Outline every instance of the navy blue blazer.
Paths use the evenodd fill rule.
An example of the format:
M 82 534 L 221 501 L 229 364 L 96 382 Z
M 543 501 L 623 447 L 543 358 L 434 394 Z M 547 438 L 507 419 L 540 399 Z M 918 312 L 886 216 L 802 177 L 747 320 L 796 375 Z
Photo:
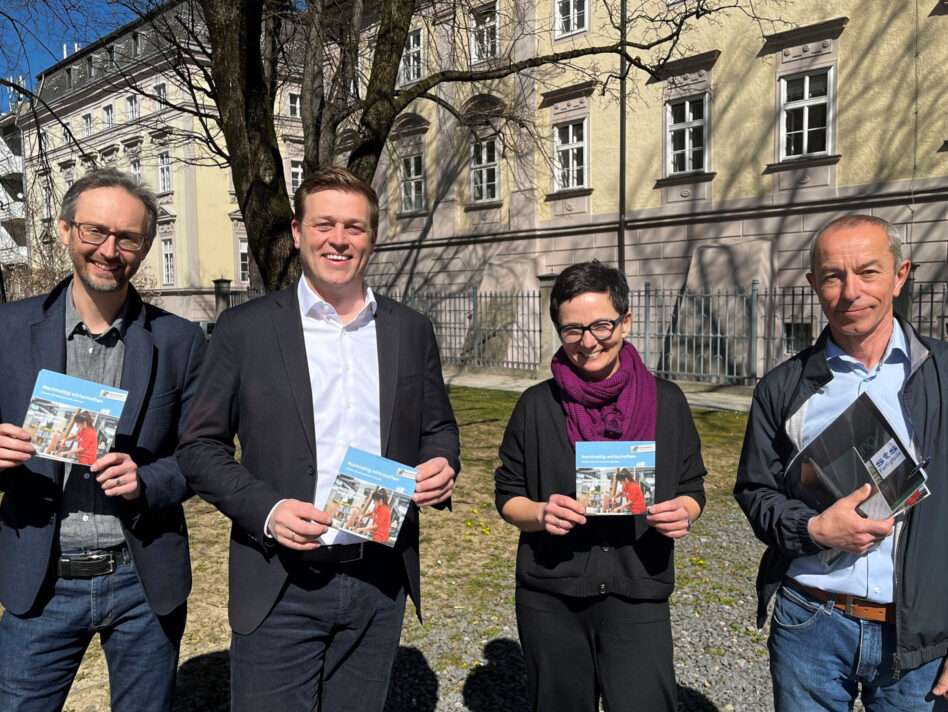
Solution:
M 198 326 L 146 303 L 131 286 L 121 387 L 129 392 L 117 429 L 113 450 L 130 454 L 138 466 L 143 495 L 135 501 L 119 500 L 119 515 L 129 549 L 150 607 L 158 614 L 169 613 L 185 601 L 192 587 L 187 532 L 181 502 L 191 494 L 173 455 L 192 399 L 206 348 L 206 339 Z M 19 616 L 32 610 L 46 577 L 52 575 L 51 559 L 58 551 L 59 506 L 65 469 L 62 462 L 33 457 L 22 466 L 0 472 L 0 569 L 0 604 Z M 0 422 L 23 424 L 38 370 L 66 371 L 65 300 L 68 278 L 48 294 L 0 306 L 0 332 L 4 339 L 0 352 Z
M 265 522 L 275 503 L 287 497 L 311 502 L 315 492 L 317 458 L 312 396 L 296 284 L 289 288 L 225 311 L 217 322 L 191 414 L 177 453 L 181 468 L 194 490 L 233 520 L 230 545 L 229 616 L 232 629 L 241 634 L 253 632 L 271 610 L 298 555 L 264 535 Z M 381 447 L 383 456 L 412 466 L 443 455 L 456 471 L 460 471 L 458 430 L 443 381 L 438 349 L 431 322 L 419 313 L 382 296 L 377 296 L 376 326 L 380 384 Z M 420 612 L 420 571 L 418 549 L 418 508 L 411 504 L 396 545 L 402 559 L 408 592 Z M 241 463 L 235 462 L 235 433 L 241 445 Z

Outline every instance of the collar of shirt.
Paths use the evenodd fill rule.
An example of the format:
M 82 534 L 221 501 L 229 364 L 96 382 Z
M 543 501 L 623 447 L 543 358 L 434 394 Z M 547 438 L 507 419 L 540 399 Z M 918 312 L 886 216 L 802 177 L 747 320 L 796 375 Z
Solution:
M 313 291 L 304 276 L 300 276 L 297 292 L 302 318 L 311 318 L 341 324 L 341 320 L 333 306 Z M 377 302 L 373 292 L 366 282 L 363 283 L 365 305 L 356 317 L 345 327 L 356 328 L 374 318 L 377 308 Z
M 892 364 L 901 363 L 906 366 L 911 364 L 908 344 L 904 333 L 899 325 L 898 321 L 893 317 L 893 329 L 885 351 L 878 364 L 874 367 L 874 371 L 880 371 L 884 364 Z M 827 341 L 825 354 L 828 366 L 835 373 L 856 370 L 869 371 L 863 364 L 848 354 L 830 338 Z
M 114 330 L 118 338 L 124 341 L 126 332 L 126 325 L 128 305 L 127 298 L 118 315 L 106 331 L 101 334 L 92 334 L 75 307 L 73 299 L 73 285 L 70 281 L 65 296 L 65 336 L 68 341 L 76 332 L 85 333 L 97 340 L 101 339 Z

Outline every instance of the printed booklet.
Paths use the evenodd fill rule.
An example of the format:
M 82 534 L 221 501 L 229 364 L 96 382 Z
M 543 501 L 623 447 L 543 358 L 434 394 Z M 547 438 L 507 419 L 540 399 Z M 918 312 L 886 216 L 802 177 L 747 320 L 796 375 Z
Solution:
M 110 450 L 114 441 L 117 425 L 127 397 L 127 391 L 44 369 L 38 374 L 23 426 L 30 433 L 37 457 L 89 466 Z
M 395 544 L 414 492 L 416 469 L 353 447 L 349 447 L 330 491 L 324 511 L 333 518 L 333 527 L 391 547 Z
M 613 515 L 642 514 L 654 501 L 655 479 L 655 441 L 597 441 L 597 442 L 576 442 L 576 500 L 585 507 L 586 515 Z

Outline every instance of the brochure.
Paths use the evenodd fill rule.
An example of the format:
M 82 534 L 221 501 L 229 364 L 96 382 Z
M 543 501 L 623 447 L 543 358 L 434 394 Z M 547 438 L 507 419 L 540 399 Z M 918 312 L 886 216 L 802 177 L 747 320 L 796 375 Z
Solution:
M 928 496 L 925 467 L 930 460 L 918 461 L 868 393 L 863 393 L 849 407 L 824 429 L 791 461 L 788 470 L 793 495 L 820 511 L 867 483 L 872 486 L 872 496 L 857 508 L 864 517 L 882 519 L 899 514 Z
M 325 508 L 326 513 L 332 517 L 334 528 L 392 547 L 396 541 L 414 492 L 416 469 L 353 447 L 349 447 L 331 488 Z
M 576 500 L 585 507 L 586 515 L 624 515 L 645 513 L 647 507 L 654 503 L 655 477 L 655 441 L 597 441 L 597 442 L 576 442 Z
M 110 450 L 114 441 L 117 425 L 127 397 L 127 391 L 44 369 L 38 374 L 23 426 L 30 433 L 37 457 L 89 466 Z

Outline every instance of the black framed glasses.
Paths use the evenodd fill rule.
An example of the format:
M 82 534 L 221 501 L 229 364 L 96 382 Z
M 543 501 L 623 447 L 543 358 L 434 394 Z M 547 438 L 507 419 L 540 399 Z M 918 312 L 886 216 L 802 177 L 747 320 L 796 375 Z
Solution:
M 102 245 L 111 235 L 115 236 L 117 246 L 121 249 L 128 251 L 140 251 L 148 238 L 143 234 L 129 231 L 115 231 L 99 224 L 71 221 L 71 225 L 77 229 L 80 240 L 85 243 L 92 245 Z
M 586 331 L 589 331 L 597 341 L 603 341 L 611 337 L 618 326 L 622 321 L 625 316 L 620 316 L 613 320 L 609 320 L 605 319 L 597 320 L 588 325 L 572 324 L 568 324 L 561 326 L 557 329 L 560 339 L 564 344 L 573 344 L 581 341 Z

